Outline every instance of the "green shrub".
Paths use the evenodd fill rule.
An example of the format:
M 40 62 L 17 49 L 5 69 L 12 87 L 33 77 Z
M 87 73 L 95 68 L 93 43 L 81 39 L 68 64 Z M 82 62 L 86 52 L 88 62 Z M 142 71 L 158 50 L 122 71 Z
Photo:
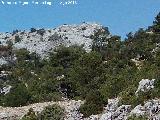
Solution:
M 72 67 L 72 69 L 71 67 L 69 72 L 68 70 L 68 79 L 71 84 L 72 82 L 72 89 L 76 91 L 77 95 L 82 96 L 80 97 L 85 98 L 87 93 L 92 89 L 93 89 L 97 90 L 99 87 L 104 81 L 103 76 L 102 78 L 103 69 L 104 71 L 102 64 L 102 58 L 100 54 L 96 52 L 89 52 L 91 53 L 87 53 L 81 56 Z
M 73 63 L 81 57 L 85 52 L 85 50 L 81 47 L 83 46 L 78 46 L 74 45 L 74 46 L 67 47 L 61 46 L 58 48 L 53 51 L 55 52 L 51 52 L 50 55 L 50 60 L 49 58 L 50 65 L 55 66 L 53 67 L 58 66 L 62 66 L 63 68 L 67 68 L 72 67 L 70 66 L 74 64 Z
M 45 30 L 43 27 L 42 29 L 35 30 L 38 32 L 36 33 L 42 36 L 44 35 L 46 31 Z
M 121 99 L 120 100 L 119 104 L 122 105 L 123 104 L 128 105 L 132 105 L 132 109 L 133 108 L 138 105 L 140 104 L 144 104 L 142 103 L 144 102 L 142 98 L 141 100 L 140 97 L 135 95 L 135 92 L 137 88 L 135 86 L 131 86 L 129 87 L 125 90 L 120 93 L 119 95 Z
M 31 28 L 30 31 L 32 33 L 38 31 L 34 28 Z
M 15 43 L 22 41 L 21 40 L 21 39 L 17 34 L 15 37 Z
M 100 93 L 101 92 L 91 90 L 86 96 L 86 101 L 82 106 L 81 104 L 80 111 L 84 116 L 84 117 L 88 117 L 93 114 L 98 114 L 102 112 L 103 111 L 104 103 L 103 99 Z
M 15 53 L 18 61 L 20 61 L 29 60 L 30 58 L 29 54 L 30 52 L 28 50 L 24 49 L 19 49 L 21 50 L 16 50 Z
M 4 96 L 3 102 L 2 102 L 4 106 L 9 106 L 16 107 L 26 105 L 28 104 L 28 102 L 31 98 L 30 94 L 27 89 L 25 85 L 23 84 L 19 84 L 17 85 L 12 88 L 11 89 L 9 93 L 5 95 Z
M 106 78 L 105 76 L 106 80 L 105 83 L 101 85 L 100 90 L 101 94 L 103 95 L 104 99 L 113 98 L 117 96 L 122 90 L 123 92 L 123 90 L 127 84 L 127 82 L 126 82 L 124 77 L 121 75 L 120 77 L 119 75 L 111 76 L 106 74 Z
M 64 110 L 60 107 L 57 105 L 51 105 L 53 106 L 49 106 L 44 109 L 38 116 L 38 119 L 41 120 L 63 120 L 64 114 Z
M 38 118 L 32 108 L 28 110 L 30 111 L 25 115 L 23 116 L 21 120 L 38 120 Z
M 136 116 L 132 115 L 134 116 L 130 116 L 127 120 L 147 120 L 149 119 L 145 116 L 138 116 L 140 117 Z
M 154 21 L 153 24 L 153 29 L 155 33 L 160 33 L 160 11 L 157 16 L 156 16 Z
M 147 92 L 139 92 L 137 97 L 135 94 L 135 92 L 137 88 L 135 86 L 131 85 L 131 86 L 126 89 L 127 90 L 122 91 L 119 95 L 121 99 L 120 98 L 120 103 L 118 104 L 122 105 L 123 104 L 132 105 L 132 109 L 133 108 L 138 105 L 140 104 L 143 105 L 145 101 L 149 100 L 150 99 L 154 99 L 156 95 L 156 90 L 154 90 L 154 89 Z

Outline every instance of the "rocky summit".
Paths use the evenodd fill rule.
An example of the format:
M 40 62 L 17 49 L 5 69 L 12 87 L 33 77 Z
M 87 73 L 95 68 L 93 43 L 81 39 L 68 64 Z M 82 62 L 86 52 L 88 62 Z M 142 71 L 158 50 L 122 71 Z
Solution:
M 14 33 L 0 33 L 0 45 L 6 46 L 8 43 L 13 44 L 14 49 L 16 49 L 25 48 L 31 52 L 35 52 L 41 56 L 42 57 L 43 57 L 48 54 L 48 52 L 61 45 L 67 46 L 74 45 L 83 45 L 86 51 L 90 51 L 91 49 L 92 40 L 90 37 L 92 34 L 93 36 L 95 32 L 101 29 L 103 30 L 103 26 L 99 24 L 95 23 L 82 23 L 84 24 L 76 25 L 66 25 L 66 24 L 53 29 L 39 29 L 31 28 L 31 30 L 29 31 L 20 31 L 16 30 L 12 32 Z M 1 57 L 1 61 L 0 64 L 5 63 Z

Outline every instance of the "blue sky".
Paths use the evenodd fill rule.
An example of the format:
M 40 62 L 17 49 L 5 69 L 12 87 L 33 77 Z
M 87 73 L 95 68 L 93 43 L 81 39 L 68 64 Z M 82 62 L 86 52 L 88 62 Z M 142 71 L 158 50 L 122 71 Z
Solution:
M 63 24 L 78 24 L 84 22 L 97 22 L 102 24 L 103 25 L 108 27 L 112 34 L 116 34 L 121 36 L 123 37 L 129 32 L 138 30 L 138 28 L 144 28 L 150 25 L 152 25 L 154 18 L 160 11 L 160 0 L 77 0 L 78 4 L 76 5 L 71 5 L 63 6 L 59 4 L 59 2 L 63 2 L 68 0 L 49 0 L 53 2 L 53 6 L 47 6 L 37 5 L 39 6 L 31 5 L 24 6 L 18 5 L 2 5 L 0 2 L 0 32 L 3 32 L 12 31 L 15 29 L 21 29 L 19 30 L 30 29 L 31 27 L 38 28 L 53 28 Z M 15 0 L 2 0 L 5 1 L 17 1 Z M 21 0 L 24 1 L 32 1 L 30 0 Z

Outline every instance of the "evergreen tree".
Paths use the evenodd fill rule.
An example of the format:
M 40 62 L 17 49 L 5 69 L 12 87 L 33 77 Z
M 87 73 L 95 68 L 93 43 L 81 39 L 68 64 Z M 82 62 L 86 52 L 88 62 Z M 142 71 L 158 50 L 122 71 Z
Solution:
M 155 33 L 160 33 L 160 13 L 157 13 L 159 14 L 155 17 L 155 21 L 153 23 L 153 29 Z

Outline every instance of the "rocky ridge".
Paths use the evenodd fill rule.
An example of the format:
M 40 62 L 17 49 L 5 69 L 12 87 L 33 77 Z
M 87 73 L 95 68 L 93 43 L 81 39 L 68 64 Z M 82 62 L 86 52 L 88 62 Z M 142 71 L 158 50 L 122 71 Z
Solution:
M 16 49 L 25 48 L 31 52 L 35 52 L 39 54 L 42 57 L 46 56 L 48 53 L 48 52 L 61 45 L 67 46 L 74 45 L 83 45 L 86 51 L 90 51 L 91 49 L 90 47 L 92 43 L 92 39 L 89 37 L 92 35 L 97 31 L 99 30 L 103 30 L 103 26 L 99 24 L 95 23 L 82 23 L 84 24 L 76 25 L 67 25 L 65 24 L 59 27 L 52 29 L 39 29 L 31 28 L 31 30 L 29 31 L 20 31 L 16 30 L 12 32 L 14 33 L 0 33 L 0 45 L 5 46 L 6 46 L 9 44 L 13 44 L 13 48 Z M 1 58 L 0 60 L 0 64 L 4 63 L 4 59 Z

